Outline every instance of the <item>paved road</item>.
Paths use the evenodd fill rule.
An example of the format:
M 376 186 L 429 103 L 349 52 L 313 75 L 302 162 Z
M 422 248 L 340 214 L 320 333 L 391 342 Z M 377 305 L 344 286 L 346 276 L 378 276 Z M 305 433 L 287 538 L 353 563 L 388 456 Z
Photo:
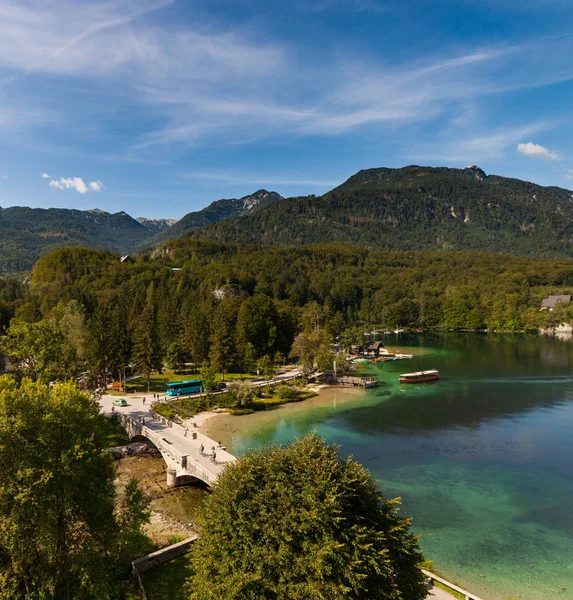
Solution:
M 269 381 L 263 380 L 250 380 L 254 388 L 288 381 L 296 378 L 300 376 L 301 372 L 300 368 L 296 368 L 282 372 Z M 197 393 L 198 394 L 187 394 L 180 396 L 186 398 L 198 398 L 205 395 Z M 161 394 L 161 400 L 167 399 L 168 400 L 175 400 L 177 396 L 166 396 L 165 394 Z M 225 392 L 225 389 L 221 391 L 215 391 L 210 394 L 215 395 Z M 131 379 L 143 377 L 139 375 Z M 234 380 L 227 380 L 227 384 Z M 140 392 L 139 394 L 147 393 L 145 392 Z
M 113 406 L 113 400 L 118 400 L 118 396 L 104 395 L 99 402 L 105 415 L 111 415 L 112 405 L 115 412 L 128 415 L 137 422 L 145 420 L 145 427 L 153 434 L 159 435 L 167 447 L 180 456 L 186 455 L 211 473 L 218 474 L 226 464 L 237 459 L 233 455 L 218 447 L 218 443 L 199 432 L 189 420 L 180 425 L 173 423 L 171 427 L 167 426 L 163 420 L 151 418 L 149 409 L 153 394 L 146 396 L 126 396 L 127 407 Z M 214 445 L 216 454 L 216 463 L 211 462 L 210 456 L 203 456 L 200 451 L 201 443 L 206 453 L 211 453 Z M 197 438 L 193 440 L 193 433 L 197 434 Z M 189 429 L 185 437 L 185 427 Z

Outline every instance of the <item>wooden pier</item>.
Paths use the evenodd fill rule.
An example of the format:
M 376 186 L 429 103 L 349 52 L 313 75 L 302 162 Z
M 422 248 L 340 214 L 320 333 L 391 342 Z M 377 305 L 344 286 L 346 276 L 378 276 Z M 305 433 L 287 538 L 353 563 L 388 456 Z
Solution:
M 370 388 L 378 386 L 379 381 L 377 377 L 359 377 L 344 375 L 335 375 L 334 372 L 325 372 L 323 375 L 325 383 L 332 385 L 340 385 L 354 387 Z

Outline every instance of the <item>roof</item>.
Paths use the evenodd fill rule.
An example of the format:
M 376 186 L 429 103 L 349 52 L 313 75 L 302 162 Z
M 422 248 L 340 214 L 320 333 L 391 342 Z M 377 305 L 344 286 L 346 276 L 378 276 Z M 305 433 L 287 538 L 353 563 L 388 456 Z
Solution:
M 382 348 L 384 348 L 384 346 L 381 341 L 377 341 L 368 345 L 367 348 L 369 350 L 378 350 Z
M 572 295 L 550 295 L 549 297 L 542 300 L 541 307 L 544 308 L 552 308 L 556 306 L 556 304 L 560 303 L 569 304 L 571 300 Z

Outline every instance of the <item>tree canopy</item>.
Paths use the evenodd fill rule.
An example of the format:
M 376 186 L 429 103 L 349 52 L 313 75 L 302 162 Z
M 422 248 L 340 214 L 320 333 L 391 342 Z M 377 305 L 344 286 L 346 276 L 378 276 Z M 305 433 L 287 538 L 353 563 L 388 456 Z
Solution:
M 285 447 L 275 446 L 250 453 L 227 467 L 218 480 L 204 506 L 199 539 L 194 546 L 192 557 L 194 575 L 188 583 L 189 597 L 195 600 L 259 599 L 294 600 L 331 600 L 346 599 L 423 600 L 427 592 L 420 567 L 423 559 L 416 538 L 409 530 L 410 521 L 398 515 L 398 499 L 387 500 L 378 489 L 370 473 L 352 459 L 340 460 L 336 448 L 328 445 L 314 433 Z
M 59 600 L 86 599 L 103 600 L 116 597 L 119 569 L 125 568 L 125 561 L 144 548 L 146 540 L 140 528 L 148 516 L 148 502 L 140 493 L 135 483 L 130 483 L 123 502 L 116 507 L 114 483 L 115 471 L 110 455 L 102 452 L 103 433 L 97 404 L 71 384 L 57 384 L 52 387 L 26 379 L 19 385 L 4 375 L 0 380 L 0 599 L 26 599 Z

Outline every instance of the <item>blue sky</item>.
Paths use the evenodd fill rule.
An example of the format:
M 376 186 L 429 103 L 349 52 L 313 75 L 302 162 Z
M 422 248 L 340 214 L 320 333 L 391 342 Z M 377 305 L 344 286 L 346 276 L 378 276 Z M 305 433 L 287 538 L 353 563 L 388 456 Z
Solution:
M 573 189 L 573 2 L 567 0 L 263 0 L 0 0 L 0 206 L 100 208 L 113 212 L 124 210 L 134 216 L 177 218 L 218 198 L 239 197 L 263 187 L 285 195 L 322 194 L 362 168 L 416 164 L 462 167 L 474 163 L 489 172 Z

